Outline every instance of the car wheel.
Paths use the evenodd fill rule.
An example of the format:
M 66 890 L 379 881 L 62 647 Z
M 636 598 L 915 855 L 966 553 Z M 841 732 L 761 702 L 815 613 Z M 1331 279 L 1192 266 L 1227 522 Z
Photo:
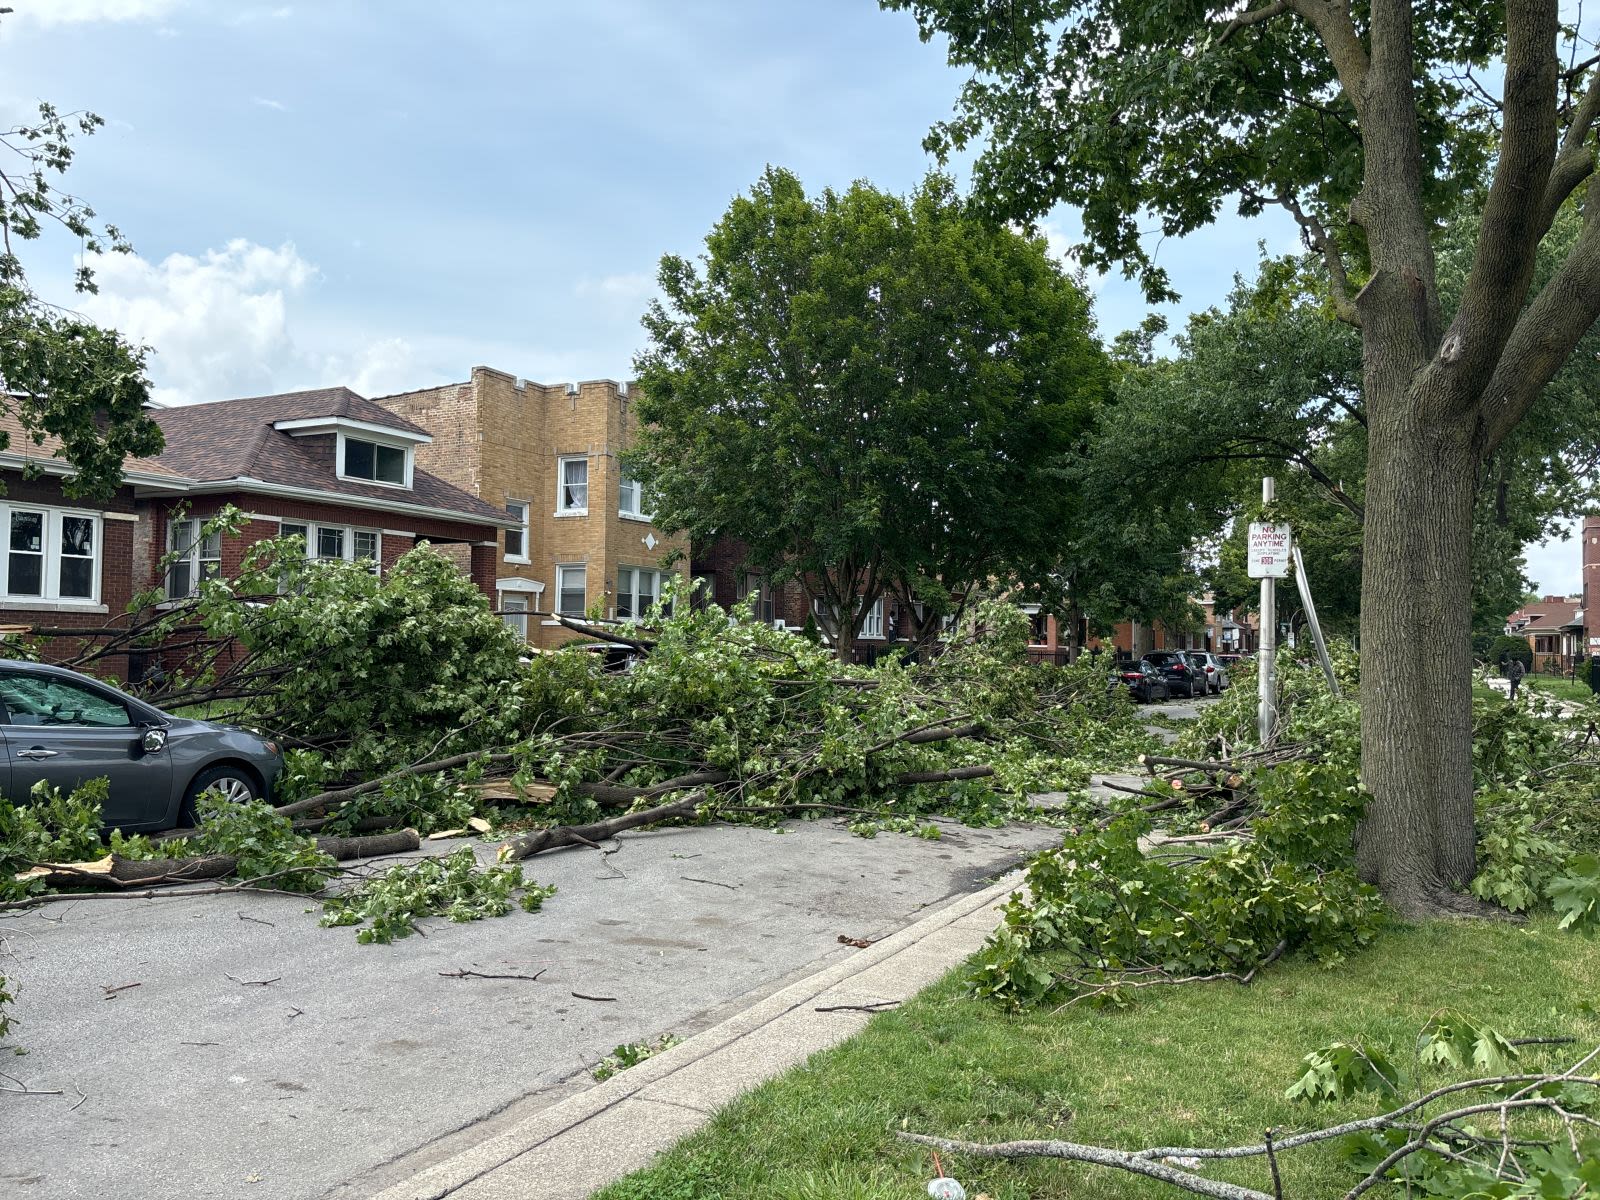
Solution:
M 208 791 L 217 791 L 230 803 L 244 803 L 260 796 L 260 788 L 253 775 L 243 768 L 231 766 L 219 766 L 202 771 L 191 783 L 179 812 L 179 824 L 188 828 L 199 825 L 197 799 Z

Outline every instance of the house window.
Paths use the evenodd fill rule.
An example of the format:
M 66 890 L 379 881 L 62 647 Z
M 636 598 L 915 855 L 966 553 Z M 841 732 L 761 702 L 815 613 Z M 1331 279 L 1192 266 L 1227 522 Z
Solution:
M 6 597 L 93 602 L 98 598 L 100 517 L 91 514 L 0 505 L 0 525 L 5 531 L 4 592 Z
M 616 614 L 619 619 L 642 618 L 661 601 L 662 587 L 667 578 L 666 573 L 654 569 L 619 567 L 617 575 Z M 672 607 L 669 602 L 661 605 L 661 615 L 670 616 Z
M 559 460 L 558 514 L 586 515 L 588 507 L 588 457 L 564 457 Z
M 167 574 L 167 596 L 175 600 L 198 594 L 200 582 L 220 576 L 221 567 L 221 530 L 203 533 L 204 522 L 194 519 L 172 521 L 169 526 L 168 550 L 173 556 Z
M 766 578 L 757 574 L 749 574 L 744 577 L 743 588 L 738 597 L 741 601 L 748 596 L 755 596 L 751 606 L 753 618 L 769 625 L 776 622 L 776 608 L 774 594 Z
M 500 607 L 503 621 L 521 640 L 526 641 L 528 637 L 528 599 L 526 595 L 515 593 L 500 593 Z
M 557 579 L 557 603 L 556 612 L 561 615 L 582 618 L 585 613 L 586 591 L 586 567 L 582 565 L 558 565 L 556 569 Z
M 343 478 L 388 484 L 401 487 L 408 486 L 408 465 L 409 451 L 405 448 L 339 435 L 342 453 L 340 474 Z
M 646 506 L 644 489 L 641 483 L 633 477 L 630 471 L 624 466 L 619 485 L 619 515 L 649 520 L 651 515 Z
M 506 529 L 504 540 L 504 556 L 507 561 L 523 563 L 529 562 L 529 505 L 524 501 L 508 500 L 505 506 L 508 514 L 520 521 L 520 529 Z
M 863 620 L 859 636 L 864 639 L 874 639 L 881 640 L 884 636 L 884 599 L 880 596 L 867 611 Z
M 308 557 L 314 560 L 366 561 L 374 574 L 378 573 L 381 562 L 381 535 L 378 531 L 347 526 L 280 521 L 280 537 L 299 536 L 305 539 Z

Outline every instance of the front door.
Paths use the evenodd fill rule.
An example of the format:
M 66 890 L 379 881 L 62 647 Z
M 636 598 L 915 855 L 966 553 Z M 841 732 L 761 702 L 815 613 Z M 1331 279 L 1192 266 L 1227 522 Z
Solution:
M 0 671 L 0 699 L 5 711 L 4 743 L 10 776 L 9 795 L 15 803 L 25 802 L 33 786 L 43 779 L 66 794 L 90 779 L 107 777 L 110 791 L 102 811 L 103 822 L 119 826 L 162 821 L 172 803 L 172 771 L 169 752 L 145 753 L 140 744 L 142 729 L 134 723 L 126 706 L 112 694 L 75 680 L 42 673 Z

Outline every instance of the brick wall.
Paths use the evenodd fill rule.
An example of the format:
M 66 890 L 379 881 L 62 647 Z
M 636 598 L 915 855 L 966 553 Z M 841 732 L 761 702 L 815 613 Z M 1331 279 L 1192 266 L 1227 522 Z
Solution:
M 529 504 L 528 563 L 506 561 L 502 537 L 491 577 L 536 580 L 546 585 L 538 603 L 546 618 L 529 620 L 530 640 L 541 646 L 553 646 L 574 637 L 548 618 L 557 600 L 557 565 L 584 565 L 587 608 L 599 604 L 609 614 L 615 611 L 617 567 L 660 569 L 665 557 L 678 551 L 682 560 L 671 569 L 687 581 L 687 542 L 666 536 L 649 522 L 620 516 L 620 452 L 631 444 L 636 424 L 626 390 L 612 381 L 588 381 L 574 386 L 537 384 L 485 367 L 475 367 L 469 382 L 378 398 L 387 409 L 428 429 L 435 441 L 418 449 L 418 464 L 499 508 L 512 499 Z M 558 515 L 558 462 L 566 456 L 583 457 L 588 463 L 589 502 L 586 515 Z
M 61 479 L 49 476 L 27 481 L 19 471 L 2 471 L 0 477 L 5 489 L 4 503 L 21 506 L 34 505 L 100 514 L 100 577 L 98 603 L 90 605 L 0 598 L 0 625 L 47 629 L 98 629 L 118 626 L 134 593 L 134 564 L 138 527 L 132 488 L 122 487 L 104 504 L 89 503 L 64 496 Z M 67 636 L 47 638 L 40 648 L 48 659 L 66 659 L 76 655 L 96 640 Z M 120 656 L 105 663 L 107 672 L 126 678 L 126 659 Z M 0 531 L 0 552 L 4 554 L 9 531 Z M 0 656 L 6 652 L 0 640 Z
M 1585 516 L 1581 536 L 1581 590 L 1583 601 L 1584 643 L 1579 649 L 1588 657 L 1600 657 L 1600 515 Z
M 238 574 L 250 545 L 279 535 L 280 521 L 336 524 L 381 532 L 380 563 L 387 570 L 401 555 L 421 541 L 469 543 L 488 540 L 495 531 L 466 519 L 460 521 L 398 513 L 389 513 L 333 503 L 294 500 L 242 492 L 194 497 L 185 506 L 174 500 L 146 503 L 147 555 L 157 562 L 168 546 L 168 522 L 181 506 L 184 517 L 204 520 L 214 516 L 230 502 L 249 515 L 239 534 L 222 538 L 222 572 L 229 577 Z M 147 586 L 158 586 L 163 582 L 152 569 L 144 577 Z M 485 592 L 493 599 L 492 586 Z

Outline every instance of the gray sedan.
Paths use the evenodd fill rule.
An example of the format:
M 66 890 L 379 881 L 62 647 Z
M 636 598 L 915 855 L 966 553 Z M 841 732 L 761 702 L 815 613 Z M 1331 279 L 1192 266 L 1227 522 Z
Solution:
M 25 803 L 33 786 L 43 779 L 66 793 L 86 781 L 106 776 L 110 794 L 102 810 L 104 824 L 128 831 L 157 831 L 192 822 L 196 797 L 211 789 L 233 801 L 269 797 L 284 764 L 279 745 L 247 730 L 171 716 L 103 682 L 63 668 L 0 659 L 0 736 L 5 754 L 0 764 L 0 792 L 16 803 Z

